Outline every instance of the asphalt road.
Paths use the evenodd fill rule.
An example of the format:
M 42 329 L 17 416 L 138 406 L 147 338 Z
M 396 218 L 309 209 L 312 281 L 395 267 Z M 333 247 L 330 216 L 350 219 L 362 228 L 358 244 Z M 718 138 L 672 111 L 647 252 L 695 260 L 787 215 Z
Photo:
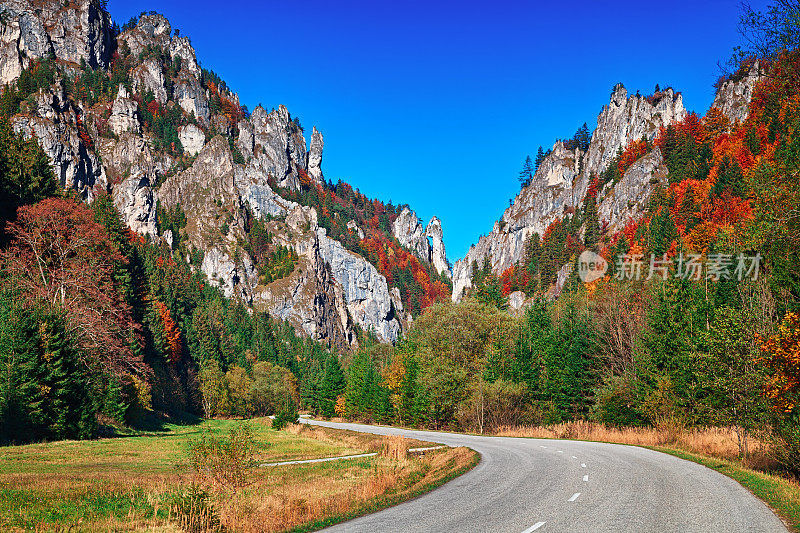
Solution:
M 423 496 L 388 509 L 343 523 L 325 530 L 332 532 L 506 532 L 512 533 L 549 532 L 693 532 L 711 533 L 756 532 L 788 532 L 785 527 L 766 505 L 733 480 L 701 465 L 642 448 L 618 445 L 575 441 L 488 437 L 363 425 L 304 420 L 308 423 L 377 434 L 398 434 L 421 440 L 472 448 L 481 454 L 481 462 L 470 472 Z

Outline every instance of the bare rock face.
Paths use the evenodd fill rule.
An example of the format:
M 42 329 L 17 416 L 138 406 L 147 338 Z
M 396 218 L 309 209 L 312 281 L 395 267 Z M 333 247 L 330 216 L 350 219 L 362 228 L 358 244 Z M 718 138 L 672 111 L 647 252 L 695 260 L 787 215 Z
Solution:
M 296 127 L 285 107 L 281 105 L 278 109 L 267 113 L 261 105 L 254 109 L 247 124 L 240 123 L 240 136 L 238 140 L 238 147 L 246 159 L 251 154 L 268 175 L 274 177 L 279 187 L 299 188 L 299 170 L 306 171 L 306 165 L 309 158 L 305 148 L 306 143 L 301 130 Z
M 180 72 L 179 78 L 174 87 L 174 99 L 183 109 L 188 115 L 194 115 L 201 125 L 205 126 L 209 125 L 211 116 L 209 102 L 198 78 L 190 74 L 185 70 Z
M 152 186 L 174 163 L 170 157 L 162 155 L 154 155 L 148 142 L 145 138 L 127 131 L 119 136 L 119 140 L 103 139 L 98 140 L 98 149 L 103 159 L 109 182 L 114 183 L 111 194 L 115 204 L 119 210 L 125 223 L 138 234 L 156 236 L 156 219 L 155 200 Z
M 196 54 L 187 37 L 174 36 L 170 42 L 169 47 L 170 56 L 174 59 L 179 56 L 180 60 L 181 70 L 185 69 L 189 74 L 197 78 L 201 77 L 201 70 L 196 58 Z
M 130 95 L 123 85 L 120 85 L 118 94 L 112 105 L 111 114 L 108 120 L 108 124 L 111 130 L 118 136 L 126 132 L 140 133 L 140 126 L 137 102 L 130 97 Z
M 664 162 L 660 149 L 656 148 L 634 163 L 625 173 L 621 180 L 613 187 L 609 185 L 600 192 L 600 201 L 598 209 L 599 220 L 608 222 L 608 227 L 612 233 L 622 229 L 629 221 L 638 220 L 646 209 L 653 191 L 657 185 L 667 186 L 668 170 Z
M 430 247 L 423 227 L 417 215 L 406 206 L 394 221 L 392 229 L 395 237 L 400 243 L 426 262 L 430 262 Z
M 712 107 L 718 108 L 733 124 L 742 122 L 747 118 L 749 111 L 749 106 L 755 86 L 761 78 L 758 63 L 757 61 L 744 76 L 740 77 L 736 76 L 724 82 L 718 88 Z
M 0 26 L 0 83 L 6 84 L 17 79 L 24 68 L 28 66 L 33 59 L 44 59 L 55 53 L 48 34 L 40 19 L 27 9 L 26 2 L 11 2 L 0 7 L 0 11 L 6 22 Z
M 360 228 L 355 220 L 350 220 L 347 224 L 348 230 L 355 233 L 361 241 L 365 238 L 365 234 L 361 228 Z
M 186 231 L 191 247 L 203 250 L 205 255 L 200 269 L 207 275 L 211 284 L 220 288 L 227 297 L 237 297 L 248 303 L 252 300 L 252 291 L 257 282 L 257 276 L 251 258 L 238 244 L 246 239 L 244 211 L 235 181 L 234 163 L 227 141 L 221 137 L 215 137 L 206 145 L 190 168 L 167 179 L 157 193 L 157 197 L 167 209 L 180 204 L 187 216 Z
M 313 126 L 308 155 L 307 172 L 310 177 L 317 182 L 321 182 L 322 176 L 321 164 L 322 162 L 322 154 L 324 146 L 324 142 L 322 134 Z
M 389 291 L 386 278 L 378 272 L 376 268 L 362 257 L 347 250 L 337 241 L 326 237 L 324 229 L 318 229 L 318 236 L 320 253 L 325 262 L 329 264 L 334 278 L 342 286 L 344 298 L 348 310 L 354 321 L 367 331 L 373 331 L 381 342 L 396 342 L 401 332 L 402 328 L 398 315 L 398 310 Z
M 425 231 L 425 235 L 429 239 L 430 247 L 430 260 L 436 270 L 439 274 L 443 274 L 450 278 L 451 275 L 450 266 L 446 256 L 445 246 L 443 240 L 443 230 L 441 222 L 439 218 L 434 216 L 430 221 Z
M 415 212 L 405 207 L 395 220 L 392 227 L 395 238 L 404 246 L 422 260 L 433 265 L 437 272 L 450 277 L 450 269 L 446 256 L 441 222 L 437 217 L 433 217 L 426 228 L 424 227 Z
M 64 2 L 57 0 L 34 1 L 30 0 L 6 0 L 0 8 L 5 23 L 0 27 L 0 83 L 5 84 L 15 80 L 32 59 L 43 59 L 52 56 L 58 59 L 79 64 L 82 60 L 92 67 L 106 67 L 113 48 L 110 17 L 98 0 L 80 0 L 76 2 Z
M 134 57 L 138 57 L 149 46 L 154 46 L 165 50 L 169 49 L 171 42 L 172 27 L 168 20 L 163 16 L 159 14 L 145 14 L 140 17 L 135 27 L 123 33 L 119 37 L 119 41 L 123 42 L 128 46 Z
M 56 176 L 62 187 L 75 189 L 88 200 L 94 196 L 94 188 L 98 186 L 104 189 L 107 185 L 106 175 L 95 154 L 92 146 L 88 146 L 80 134 L 82 126 L 82 111 L 67 98 L 61 85 L 56 83 L 51 89 L 41 91 L 36 95 L 36 108 L 26 110 L 25 114 L 14 116 L 12 123 L 14 130 L 23 133 L 26 137 L 38 139 L 45 153 L 50 159 Z
M 144 95 L 147 91 L 152 92 L 155 99 L 159 104 L 166 104 L 168 97 L 166 89 L 164 73 L 158 61 L 153 58 L 148 58 L 140 65 L 132 70 L 133 87 L 136 92 Z
M 615 156 L 619 148 L 624 149 L 629 142 L 644 137 L 651 140 L 657 135 L 661 127 L 683 120 L 686 114 L 681 95 L 670 88 L 651 98 L 636 95 L 629 97 L 627 91 L 621 83 L 614 88 L 610 103 L 604 107 L 598 118 L 598 125 L 593 135 L 591 144 L 588 151 L 586 162 L 587 173 L 601 173 Z
M 181 128 L 179 132 L 179 139 L 185 151 L 191 155 L 197 155 L 202 149 L 205 144 L 205 134 L 202 129 L 193 124 L 190 124 Z
M 521 191 L 488 235 L 483 236 L 469 250 L 467 256 L 453 265 L 453 300 L 458 302 L 471 283 L 473 261 L 480 265 L 487 256 L 494 272 L 499 274 L 522 259 L 526 240 L 534 233 L 542 234 L 549 225 L 569 210 L 580 208 L 592 177 L 605 170 L 620 148 L 624 148 L 630 141 L 645 138 L 652 141 L 662 127 L 681 120 L 687 115 L 680 95 L 669 88 L 650 97 L 636 95 L 628 96 L 627 90 L 620 84 L 613 89 L 610 103 L 603 108 L 597 119 L 597 125 L 586 153 L 568 149 L 562 142 L 556 142 L 551 152 L 540 165 L 531 183 Z M 646 183 L 659 172 L 654 167 L 652 175 L 642 170 L 632 174 L 619 197 L 629 198 L 638 190 L 646 190 L 644 185 L 631 183 L 635 179 L 643 179 Z M 619 206 L 612 207 L 609 203 L 606 208 L 611 212 L 616 209 L 620 217 L 627 216 Z M 653 161 L 648 159 L 648 165 L 652 168 Z

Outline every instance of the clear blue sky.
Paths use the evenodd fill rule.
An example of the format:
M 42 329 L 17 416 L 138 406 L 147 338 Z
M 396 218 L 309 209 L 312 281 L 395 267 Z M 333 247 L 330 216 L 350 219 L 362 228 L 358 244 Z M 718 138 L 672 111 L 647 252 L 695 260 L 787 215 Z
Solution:
M 517 175 L 526 154 L 535 155 L 538 146 L 550 147 L 556 138 L 570 137 L 585 121 L 594 130 L 598 113 L 607 102 L 613 85 L 621 80 L 630 91 L 651 92 L 656 83 L 681 90 L 688 109 L 704 113 L 713 99 L 712 84 L 718 75 L 717 61 L 726 58 L 737 41 L 738 0 L 695 0 L 654 3 L 640 0 L 548 2 L 494 0 L 489 2 L 283 0 L 279 1 L 110 0 L 109 11 L 120 25 L 141 11 L 158 10 L 191 39 L 201 63 L 220 74 L 251 110 L 260 103 L 269 109 L 283 103 L 309 133 L 313 124 L 326 136 L 322 168 L 327 179 L 343 179 L 371 197 L 410 204 L 425 222 L 435 214 L 442 219 L 448 256 L 453 261 L 463 256 L 480 234 L 487 233 L 519 190 Z M 757 8 L 766 0 L 751 2 Z

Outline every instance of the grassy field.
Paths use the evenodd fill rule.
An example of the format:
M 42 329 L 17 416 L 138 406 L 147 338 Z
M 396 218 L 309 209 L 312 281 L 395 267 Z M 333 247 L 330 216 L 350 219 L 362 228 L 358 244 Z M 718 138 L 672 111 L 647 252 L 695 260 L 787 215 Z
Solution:
M 179 531 L 179 526 L 238 531 L 278 531 L 319 525 L 385 506 L 429 489 L 476 464 L 478 455 L 467 449 L 442 449 L 419 456 L 407 455 L 406 449 L 427 444 L 400 438 L 389 438 L 316 427 L 290 426 L 287 431 L 272 431 L 268 418 L 248 421 L 258 446 L 256 458 L 258 463 L 379 452 L 378 456 L 321 463 L 248 469 L 246 484 L 235 489 L 202 483 L 187 461 L 190 442 L 204 434 L 222 436 L 242 423 L 238 421 L 207 421 L 194 425 L 167 425 L 160 431 L 94 441 L 69 441 L 0 448 L 0 531 L 47 530 L 94 531 L 155 529 L 163 531 Z

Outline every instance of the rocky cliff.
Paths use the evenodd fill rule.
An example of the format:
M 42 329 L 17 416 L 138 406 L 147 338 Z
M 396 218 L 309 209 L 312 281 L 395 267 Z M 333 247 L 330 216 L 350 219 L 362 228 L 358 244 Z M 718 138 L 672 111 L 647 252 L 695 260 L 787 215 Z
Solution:
M 441 221 L 435 215 L 425 228 L 418 216 L 406 206 L 402 210 L 392 225 L 392 233 L 398 241 L 425 262 L 431 263 L 437 272 L 448 277 L 451 276 L 450 267 L 446 257 Z
M 453 300 L 458 301 L 471 284 L 473 263 L 482 264 L 487 257 L 493 270 L 498 275 L 523 258 L 526 240 L 535 233 L 542 235 L 546 228 L 558 218 L 581 207 L 592 179 L 605 170 L 620 150 L 631 141 L 642 139 L 653 140 L 662 128 L 684 119 L 687 115 L 681 95 L 670 88 L 647 97 L 637 94 L 631 97 L 623 86 L 619 83 L 612 92 L 609 104 L 603 107 L 587 150 L 583 152 L 578 148 L 569 148 L 559 140 L 541 163 L 530 184 L 523 188 L 489 234 L 481 237 L 464 258 L 456 262 L 453 268 Z M 612 233 L 621 229 L 628 222 L 642 217 L 654 188 L 667 184 L 668 171 L 659 148 L 655 148 L 630 166 L 616 183 L 609 182 L 598 192 L 598 215 L 600 222 Z M 713 105 L 733 122 L 742 121 L 746 118 L 753 89 L 759 78 L 758 64 L 720 83 Z M 559 279 L 566 279 L 563 268 Z
M 5 0 L 0 7 L 0 16 L 3 22 L 0 26 L 0 83 L 5 84 L 16 79 L 32 60 L 53 58 L 76 65 L 84 61 L 91 67 L 107 67 L 114 45 L 110 18 L 99 0 L 79 0 L 75 2 L 10 0 Z
M 283 105 L 269 111 L 260 106 L 247 115 L 235 95 L 216 76 L 202 68 L 188 38 L 176 35 L 166 17 L 147 13 L 119 34 L 99 1 L 11 0 L 0 5 L 0 84 L 12 83 L 35 61 L 56 58 L 56 82 L 25 100 L 12 120 L 15 129 L 39 140 L 52 162 L 62 186 L 80 191 L 85 198 L 108 192 L 130 229 L 172 248 L 186 249 L 186 259 L 226 295 L 287 321 L 307 335 L 343 348 L 357 344 L 356 327 L 373 332 L 381 342 L 395 342 L 409 321 L 398 293 L 368 260 L 348 250 L 318 226 L 316 210 L 285 199 L 273 187 L 293 190 L 324 183 L 322 165 L 324 142 L 322 133 L 313 127 L 308 148 L 301 124 Z M 298 259 L 290 274 L 267 283 L 260 280 L 257 263 L 244 246 L 254 218 L 263 221 L 275 244 L 293 249 Z M 123 80 L 90 99 L 69 94 L 65 86 L 83 73 L 100 70 Z M 417 236 L 420 254 L 439 268 L 446 269 L 440 222 L 436 220 Z M 186 225 L 178 234 L 158 230 L 158 214 L 178 209 L 185 213 Z M 168 116 L 172 122 L 153 129 L 152 120 Z M 129 71 L 120 73 L 118 64 L 129 64 Z

